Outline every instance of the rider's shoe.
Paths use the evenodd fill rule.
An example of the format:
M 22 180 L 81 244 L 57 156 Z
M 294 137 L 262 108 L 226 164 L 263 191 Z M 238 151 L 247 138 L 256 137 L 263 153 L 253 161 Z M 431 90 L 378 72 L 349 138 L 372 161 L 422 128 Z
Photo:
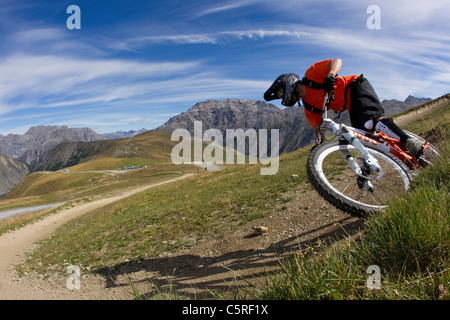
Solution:
M 405 145 L 406 149 L 407 152 L 412 156 L 417 159 L 421 154 L 423 150 L 424 147 L 422 142 L 420 139 L 413 137 L 409 137 L 406 141 Z

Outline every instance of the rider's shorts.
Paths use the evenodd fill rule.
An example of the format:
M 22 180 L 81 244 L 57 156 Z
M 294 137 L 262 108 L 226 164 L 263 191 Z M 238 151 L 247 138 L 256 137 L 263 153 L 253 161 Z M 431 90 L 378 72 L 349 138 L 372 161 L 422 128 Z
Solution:
M 372 119 L 376 119 L 380 117 L 384 116 L 384 110 L 376 93 L 369 81 L 362 75 L 350 84 L 350 99 L 351 103 L 350 108 L 350 115 L 351 125 L 354 127 L 363 129 L 366 122 Z

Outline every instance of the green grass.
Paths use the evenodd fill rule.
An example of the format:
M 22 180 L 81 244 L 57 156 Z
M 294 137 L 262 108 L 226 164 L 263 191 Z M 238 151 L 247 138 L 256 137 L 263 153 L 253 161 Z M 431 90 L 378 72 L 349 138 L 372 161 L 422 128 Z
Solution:
M 412 122 L 403 128 L 414 133 L 426 139 L 432 140 L 436 147 L 441 148 L 445 143 L 448 138 L 449 131 L 450 125 L 450 104 L 437 110 L 430 114 L 424 116 Z

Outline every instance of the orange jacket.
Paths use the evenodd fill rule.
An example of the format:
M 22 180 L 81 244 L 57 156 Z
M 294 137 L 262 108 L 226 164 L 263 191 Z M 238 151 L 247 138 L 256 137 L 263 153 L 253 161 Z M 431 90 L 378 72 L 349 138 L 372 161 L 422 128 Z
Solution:
M 335 84 L 334 99 L 330 105 L 330 109 L 336 112 L 340 111 L 344 108 L 349 112 L 350 102 L 350 95 L 348 90 L 347 95 L 347 100 L 345 103 L 345 89 L 348 84 L 360 76 L 358 75 L 351 75 L 346 77 L 338 76 Z M 329 69 L 328 66 L 331 60 L 324 60 L 314 64 L 305 72 L 305 77 L 313 82 L 322 83 L 329 73 Z M 306 96 L 301 100 L 318 109 L 323 109 L 325 93 L 324 89 L 313 89 L 306 86 Z M 305 115 L 310 124 L 314 128 L 320 124 L 323 114 L 310 112 L 309 110 L 305 109 Z

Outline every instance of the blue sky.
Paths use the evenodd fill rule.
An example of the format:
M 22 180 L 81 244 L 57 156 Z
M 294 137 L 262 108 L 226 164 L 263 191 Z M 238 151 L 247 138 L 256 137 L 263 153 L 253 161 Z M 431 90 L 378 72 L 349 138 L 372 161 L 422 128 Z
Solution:
M 450 92 L 450 25 L 448 0 L 412 1 L 401 0 L 339 1 L 295 0 L 276 1 L 256 0 L 209 1 L 84 0 L 58 1 L 52 0 L 0 0 L 0 134 L 24 134 L 31 125 L 66 125 L 70 127 L 89 127 L 100 133 L 144 128 L 153 129 L 167 121 L 170 117 L 186 111 L 196 103 L 210 99 L 222 100 L 228 98 L 263 100 L 263 93 L 280 73 L 294 72 L 302 76 L 310 65 L 320 60 L 338 57 L 344 61 L 340 75 L 364 74 L 372 83 L 381 99 L 404 99 L 409 95 L 436 98 Z M 71 15 L 66 12 L 69 5 L 78 5 L 81 11 L 81 29 L 68 30 L 66 22 Z M 380 29 L 369 29 L 366 24 L 372 13 L 366 10 L 371 4 L 380 7 Z

